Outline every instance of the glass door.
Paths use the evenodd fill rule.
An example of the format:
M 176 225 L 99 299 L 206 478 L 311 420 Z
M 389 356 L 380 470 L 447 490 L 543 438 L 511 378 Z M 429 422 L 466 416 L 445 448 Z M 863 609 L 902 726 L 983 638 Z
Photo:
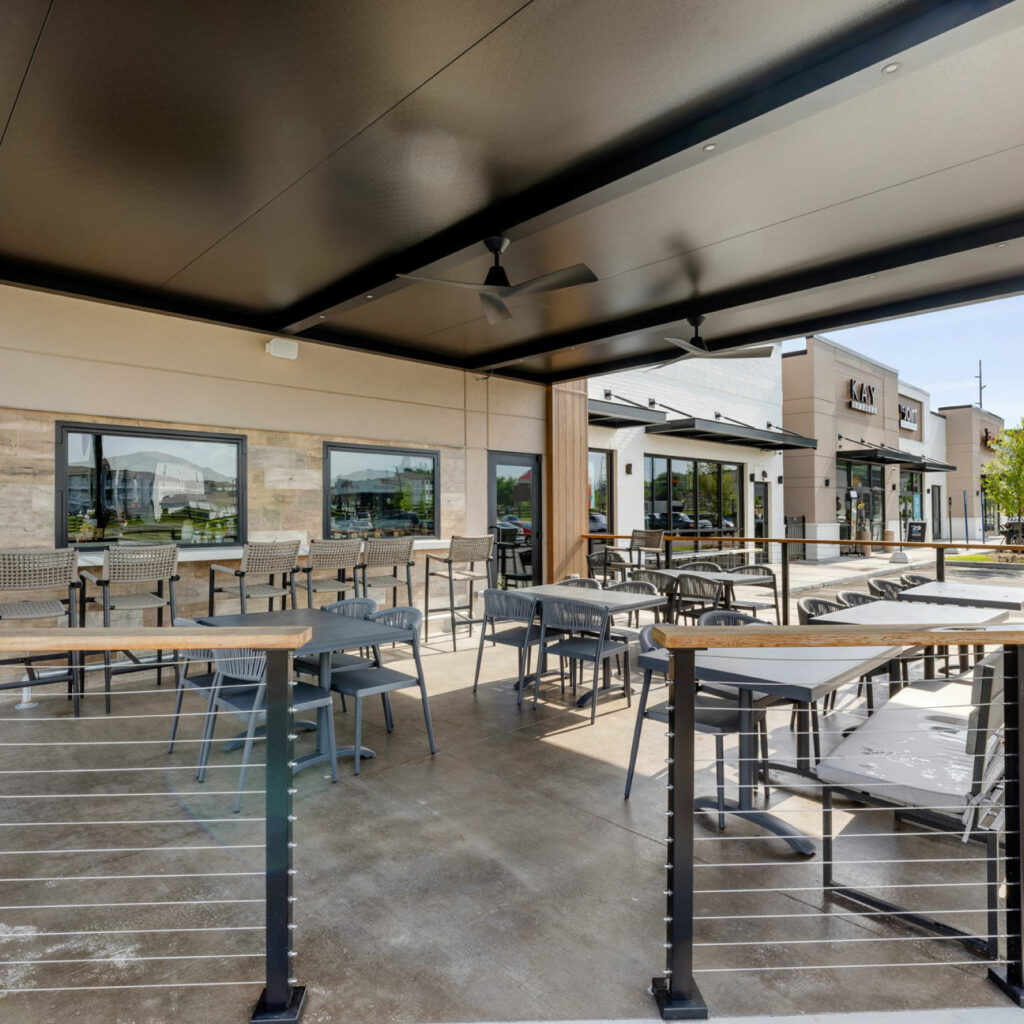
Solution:
M 541 469 L 539 456 L 497 452 L 488 452 L 488 496 L 489 522 L 496 539 L 495 554 L 495 580 L 501 588 L 535 585 L 542 580 L 541 547 Z
M 754 538 L 763 538 L 769 536 L 769 485 L 762 481 L 756 481 L 753 486 Z M 767 547 L 763 542 L 756 545 L 759 562 L 767 559 L 766 549 Z

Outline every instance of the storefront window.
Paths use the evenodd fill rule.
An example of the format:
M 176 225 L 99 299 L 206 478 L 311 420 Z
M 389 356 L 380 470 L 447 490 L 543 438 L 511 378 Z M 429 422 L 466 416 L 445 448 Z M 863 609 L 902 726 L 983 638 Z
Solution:
M 669 507 L 668 460 L 660 457 L 645 457 L 644 512 L 645 528 L 650 529 L 668 529 L 669 524 L 668 511 Z
M 882 541 L 884 525 L 884 468 L 879 465 L 838 461 L 837 466 L 837 483 L 836 514 L 840 529 L 840 540 Z
M 169 432 L 76 424 L 59 424 L 57 440 L 58 546 L 104 547 L 121 542 L 174 543 L 184 546 L 236 544 L 245 540 L 240 510 L 244 509 L 245 441 L 241 436 L 183 432 Z
M 741 533 L 743 525 L 742 465 L 647 456 L 645 460 L 645 525 L 653 530 L 658 528 L 682 535 L 701 533 L 716 536 Z
M 439 457 L 436 452 L 382 448 L 354 447 L 328 444 L 325 449 L 325 536 L 336 538 L 368 536 L 437 536 L 435 516 Z
M 900 471 L 899 515 L 902 523 L 912 520 L 921 522 L 924 518 L 923 497 L 924 493 L 923 480 L 923 474 L 919 472 L 907 471 Z
M 612 478 L 612 451 L 591 449 L 588 454 L 589 532 L 594 533 L 613 532 L 611 484 Z

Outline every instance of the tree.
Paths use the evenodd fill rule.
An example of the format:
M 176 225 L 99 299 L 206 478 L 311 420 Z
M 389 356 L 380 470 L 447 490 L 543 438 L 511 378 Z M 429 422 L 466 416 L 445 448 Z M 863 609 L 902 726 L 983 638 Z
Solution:
M 1006 515 L 1017 520 L 1015 527 L 1019 536 L 1024 515 L 1024 419 L 1019 427 L 1003 429 L 991 446 L 995 457 L 982 469 L 982 483 L 987 498 L 1001 508 Z

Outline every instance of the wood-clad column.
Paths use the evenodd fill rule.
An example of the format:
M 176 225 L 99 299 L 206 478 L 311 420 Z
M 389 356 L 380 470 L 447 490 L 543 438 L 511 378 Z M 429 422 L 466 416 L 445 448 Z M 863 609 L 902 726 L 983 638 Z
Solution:
M 580 538 L 588 526 L 588 506 L 587 459 L 588 445 L 587 388 L 584 380 L 549 387 L 547 398 L 547 453 L 545 477 L 545 581 L 553 582 L 571 573 L 586 574 L 586 542 Z

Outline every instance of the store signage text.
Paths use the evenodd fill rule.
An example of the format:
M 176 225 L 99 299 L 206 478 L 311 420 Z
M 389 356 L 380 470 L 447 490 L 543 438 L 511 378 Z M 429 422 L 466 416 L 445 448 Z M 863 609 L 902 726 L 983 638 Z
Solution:
M 916 430 L 918 426 L 918 411 L 917 407 L 902 403 L 899 403 L 899 424 L 900 428 L 910 430 Z
M 875 386 L 860 382 L 855 379 L 849 379 L 849 407 L 855 410 L 873 414 L 878 413 L 875 404 Z

